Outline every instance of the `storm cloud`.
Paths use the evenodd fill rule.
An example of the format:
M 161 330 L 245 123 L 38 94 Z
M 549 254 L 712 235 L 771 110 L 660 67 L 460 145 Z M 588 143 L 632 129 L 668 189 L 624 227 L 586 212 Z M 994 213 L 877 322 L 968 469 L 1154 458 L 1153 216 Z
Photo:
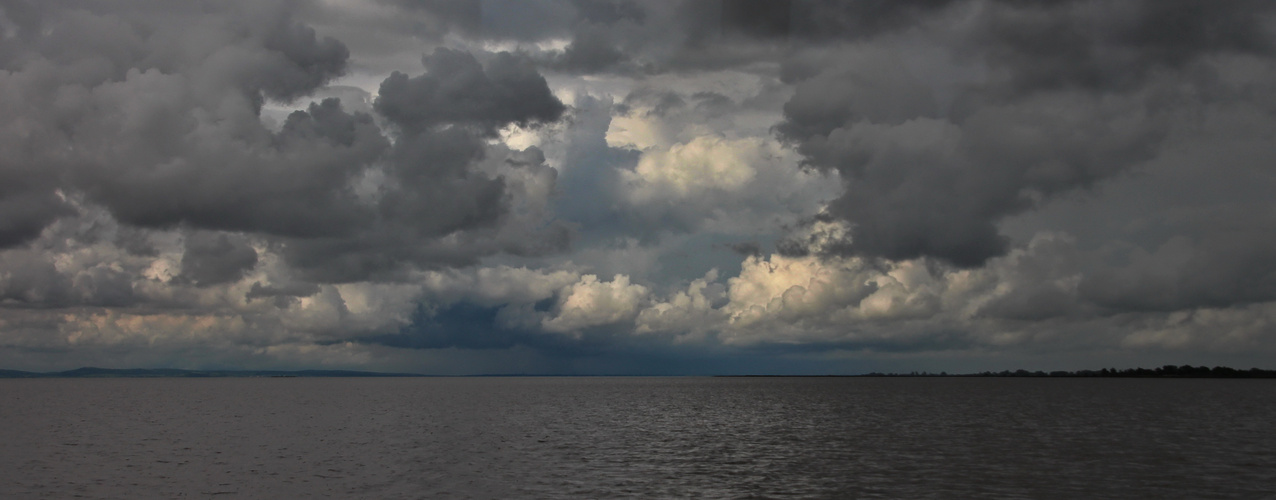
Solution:
M 701 361 L 728 371 L 759 363 L 795 371 L 1048 368 L 1075 369 L 1129 363 L 1247 363 L 1276 353 L 1276 224 L 1271 167 L 1276 162 L 1276 9 L 1269 2 L 933 0 L 885 1 L 624 0 L 238 1 L 179 3 L 147 0 L 16 2 L 0 5 L 0 364 L 9 369 L 61 369 L 79 366 L 335 367 L 447 373 L 580 373 L 623 362 L 634 372 Z
M 1025 212 L 1069 191 L 1085 189 L 1153 159 L 1176 117 L 1201 111 L 1198 95 L 1210 89 L 1208 58 L 1251 54 L 1269 56 L 1272 38 L 1262 27 L 1263 9 L 1240 9 L 1239 4 L 1136 2 L 990 2 L 937 9 L 917 9 L 919 18 L 948 23 L 944 35 L 959 45 L 954 58 L 984 55 L 979 79 L 962 80 L 960 75 L 924 74 L 897 63 L 898 48 L 844 47 L 822 56 L 826 64 L 813 74 L 801 76 L 778 130 L 815 167 L 837 170 L 846 182 L 846 194 L 829 205 L 827 215 L 852 224 L 851 241 L 839 248 L 855 254 L 899 259 L 933 256 L 961 266 L 976 266 L 1007 251 L 1009 243 L 995 227 L 1005 217 Z M 955 90 L 940 101 L 935 81 L 957 77 Z M 951 17 L 965 15 L 964 27 Z

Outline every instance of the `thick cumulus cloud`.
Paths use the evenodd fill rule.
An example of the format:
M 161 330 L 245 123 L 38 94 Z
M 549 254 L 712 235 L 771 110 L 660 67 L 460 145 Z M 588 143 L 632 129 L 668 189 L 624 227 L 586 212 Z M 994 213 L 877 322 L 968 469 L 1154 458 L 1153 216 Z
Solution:
M 305 96 L 359 94 L 324 86 L 346 73 L 351 53 L 343 42 L 320 34 L 299 16 L 318 7 L 306 2 L 224 2 L 197 5 L 139 2 L 13 2 L 2 7 L 4 35 L 0 52 L 0 208 L 4 307 L 39 308 L 125 308 L 109 312 L 111 339 L 132 338 L 128 332 L 164 332 L 154 306 L 252 345 L 282 336 L 301 342 L 376 330 L 406 319 L 412 305 L 400 299 L 422 292 L 362 295 L 385 281 L 405 282 L 414 269 L 470 264 L 491 254 L 539 255 L 563 250 L 570 233 L 547 211 L 557 175 L 537 148 L 513 149 L 491 139 L 505 126 L 533 127 L 559 119 L 565 109 L 527 57 L 505 53 L 484 53 L 483 63 L 467 52 L 442 49 L 425 54 L 423 75 L 389 74 L 372 106 L 330 98 L 305 103 Z M 262 114 L 267 105 L 296 109 L 277 121 Z M 79 311 L 52 324 L 79 321 Z M 382 320 L 368 321 L 364 315 L 384 314 Z
M 350 238 L 291 239 L 285 251 L 290 261 L 320 280 L 393 279 L 394 275 L 415 266 L 429 267 L 471 264 L 480 256 L 503 252 L 532 256 L 562 250 L 570 234 L 565 226 L 553 222 L 545 209 L 557 175 L 536 147 L 519 150 L 488 142 L 500 127 L 529 126 L 558 119 L 566 108 L 549 91 L 546 82 L 525 59 L 506 53 L 495 54 L 487 65 L 481 65 L 472 54 L 440 48 L 422 59 L 427 72 L 412 78 L 396 71 L 383 82 L 373 108 L 386 119 L 395 142 L 350 188 L 355 203 L 371 215 Z
M 339 41 L 322 37 L 290 17 L 283 6 L 224 4 L 222 13 L 195 24 L 180 10 L 136 6 L 137 10 L 109 11 L 110 5 L 90 3 L 78 8 L 40 3 L 7 43 L 12 50 L 6 64 L 4 117 L 8 128 L 19 129 L 2 156 L 15 166 L 4 171 L 30 179 L 54 178 L 41 189 L 84 193 L 91 201 L 108 207 L 114 216 L 133 225 L 160 227 L 186 223 L 214 229 L 255 230 L 310 234 L 322 232 L 327 219 L 342 227 L 342 217 L 323 208 L 341 200 L 340 189 L 354 171 L 378 154 L 385 143 L 379 135 L 350 122 L 309 129 L 309 136 L 292 127 L 277 136 L 264 128 L 257 117 L 264 99 L 289 100 L 309 93 L 344 70 L 348 52 Z M 340 112 L 327 111 L 311 120 L 341 121 Z M 344 127 L 353 129 L 341 137 L 326 135 Z
M 481 140 L 503 125 L 557 120 L 563 109 L 534 69 L 515 56 L 500 53 L 484 68 L 469 53 L 441 51 L 426 57 L 427 73 L 410 81 L 402 72 L 390 75 L 374 108 L 402 133 L 392 142 L 369 114 L 347 111 L 338 99 L 328 99 L 288 115 L 278 131 L 269 129 L 259 117 L 266 99 L 289 101 L 312 93 L 345 71 L 349 52 L 340 41 L 320 35 L 293 17 L 290 3 L 220 3 L 205 17 L 181 7 L 131 5 L 114 11 L 107 4 L 18 6 L 10 15 L 18 33 L 6 40 L 4 116 L 10 142 L 4 149 L 4 175 L 15 177 L 2 203 L 10 204 L 4 238 L 12 245 L 29 239 L 57 216 L 69 212 L 57 192 L 80 195 L 129 225 L 156 228 L 184 225 L 200 229 L 248 232 L 295 240 L 291 248 L 299 265 L 309 264 L 304 247 L 338 248 L 351 239 L 378 239 L 378 232 L 395 232 L 407 245 L 474 228 L 493 229 L 519 195 L 498 173 L 471 172 L 472 164 L 489 156 L 506 157 L 537 170 L 536 153 L 490 148 Z M 432 256 L 410 256 L 417 262 L 428 262 Z
M 1157 2 L 1059 2 L 1055 3 L 965 2 L 928 11 L 919 18 L 941 26 L 938 33 L 959 48 L 946 56 L 959 65 L 971 62 L 983 74 L 974 79 L 932 63 L 926 69 L 898 64 L 894 58 L 902 49 L 888 45 L 850 46 L 813 57 L 822 65 L 799 60 L 789 72 L 798 83 L 778 131 L 816 167 L 839 171 L 846 182 L 846 193 L 828 206 L 827 216 L 853 224 L 851 239 L 840 249 L 858 255 L 905 259 L 931 255 L 961 266 L 976 266 L 1008 250 L 1008 241 L 996 227 L 1005 217 L 1031 210 L 1067 192 L 1087 188 L 1153 159 L 1178 114 L 1196 112 L 1210 67 L 1188 67 L 1213 55 L 1268 52 L 1272 37 L 1262 26 L 1263 13 L 1238 17 L 1231 6 L 1210 7 L 1193 3 L 1185 14 Z M 1184 33 L 1170 37 L 1169 21 Z
M 639 313 L 638 331 L 682 335 L 686 332 L 713 332 L 719 341 L 732 345 L 781 344 L 818 344 L 889 350 L 969 349 L 1020 344 L 1034 340 L 1032 331 L 1021 331 L 1024 323 L 1087 316 L 1077 291 L 1082 273 L 1076 266 L 1074 241 L 1065 235 L 1042 233 L 1026 246 L 994 259 L 979 270 L 965 270 L 927 259 L 889 261 L 852 257 L 757 255 L 746 257 L 739 275 L 718 282 L 716 272 L 693 282 L 686 292 L 679 291 Z M 1085 339 L 1102 345 L 1105 340 Z
M 610 281 L 601 281 L 594 275 L 588 274 L 582 276 L 579 282 L 573 284 L 563 294 L 556 308 L 558 313 L 541 324 L 547 330 L 553 332 L 574 333 L 586 328 L 617 323 L 633 319 L 646 299 L 649 292 L 645 286 L 630 283 L 627 276 L 617 275 Z

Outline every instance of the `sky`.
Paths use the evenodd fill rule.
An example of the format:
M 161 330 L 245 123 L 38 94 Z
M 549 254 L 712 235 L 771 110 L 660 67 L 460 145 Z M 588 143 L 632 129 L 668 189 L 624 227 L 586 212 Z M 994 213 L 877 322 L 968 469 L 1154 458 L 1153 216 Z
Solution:
M 7 0 L 0 4 L 0 367 L 43 372 L 83 366 L 208 369 L 351 369 L 439 374 L 850 374 L 872 372 L 1090 369 L 1175 364 L 1274 367 L 1276 338 L 1276 3 L 1268 1 L 1102 0 L 657 0 Z

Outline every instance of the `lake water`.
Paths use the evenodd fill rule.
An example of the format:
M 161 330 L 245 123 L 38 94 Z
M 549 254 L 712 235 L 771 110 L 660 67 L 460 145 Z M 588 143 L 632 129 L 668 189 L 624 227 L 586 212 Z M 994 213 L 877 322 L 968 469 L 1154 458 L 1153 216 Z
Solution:
M 269 378 L 265 379 L 64 379 L 0 380 L 0 498 L 270 498 L 458 499 L 462 498 L 1276 498 L 1276 380 L 869 378 L 436 378 L 376 379 Z

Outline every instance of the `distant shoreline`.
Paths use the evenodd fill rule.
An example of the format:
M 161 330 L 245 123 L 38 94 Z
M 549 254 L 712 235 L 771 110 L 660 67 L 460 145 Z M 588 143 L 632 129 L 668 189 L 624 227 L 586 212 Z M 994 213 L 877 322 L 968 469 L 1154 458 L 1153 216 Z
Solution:
M 873 373 L 854 375 L 721 375 L 725 377 L 852 377 L 867 378 L 958 377 L 973 378 L 999 377 L 1020 378 L 1209 378 L 1232 379 L 1265 379 L 1276 378 L 1276 370 L 1268 370 L 1253 368 L 1247 370 L 1218 366 L 1211 368 L 1204 366 L 1199 367 L 1168 365 L 1152 369 L 1143 368 L 1087 370 L 1073 371 L 1029 371 L 1021 369 L 1013 371 L 1006 370 L 998 372 L 987 371 L 974 373 L 958 374 L 920 372 L 900 373 Z
M 708 376 L 722 378 L 923 378 L 946 377 L 977 378 L 1203 378 L 1226 379 L 1276 379 L 1276 371 L 1256 368 L 1240 369 L 1218 366 L 1211 368 L 1204 366 L 1199 367 L 1167 365 L 1153 369 L 1141 368 L 1064 371 L 1043 371 L 1011 370 L 957 374 L 924 372 L 806 375 L 766 374 L 721 374 Z M 345 370 L 202 370 L 164 369 L 114 369 L 86 367 L 72 370 L 53 372 L 35 372 L 0 369 L 0 379 L 59 378 L 342 378 L 453 377 L 448 376 L 408 373 L 391 373 Z M 570 377 L 611 376 L 632 377 L 645 375 L 605 375 L 523 374 L 478 374 L 454 377 Z
M 296 371 L 274 370 L 193 370 L 171 369 L 114 369 L 86 367 L 77 369 L 55 372 L 31 372 L 15 370 L 0 370 L 0 378 L 176 378 L 242 378 L 349 377 L 383 378 L 398 377 L 425 377 L 429 375 L 402 373 L 390 373 L 342 370 L 300 370 Z

